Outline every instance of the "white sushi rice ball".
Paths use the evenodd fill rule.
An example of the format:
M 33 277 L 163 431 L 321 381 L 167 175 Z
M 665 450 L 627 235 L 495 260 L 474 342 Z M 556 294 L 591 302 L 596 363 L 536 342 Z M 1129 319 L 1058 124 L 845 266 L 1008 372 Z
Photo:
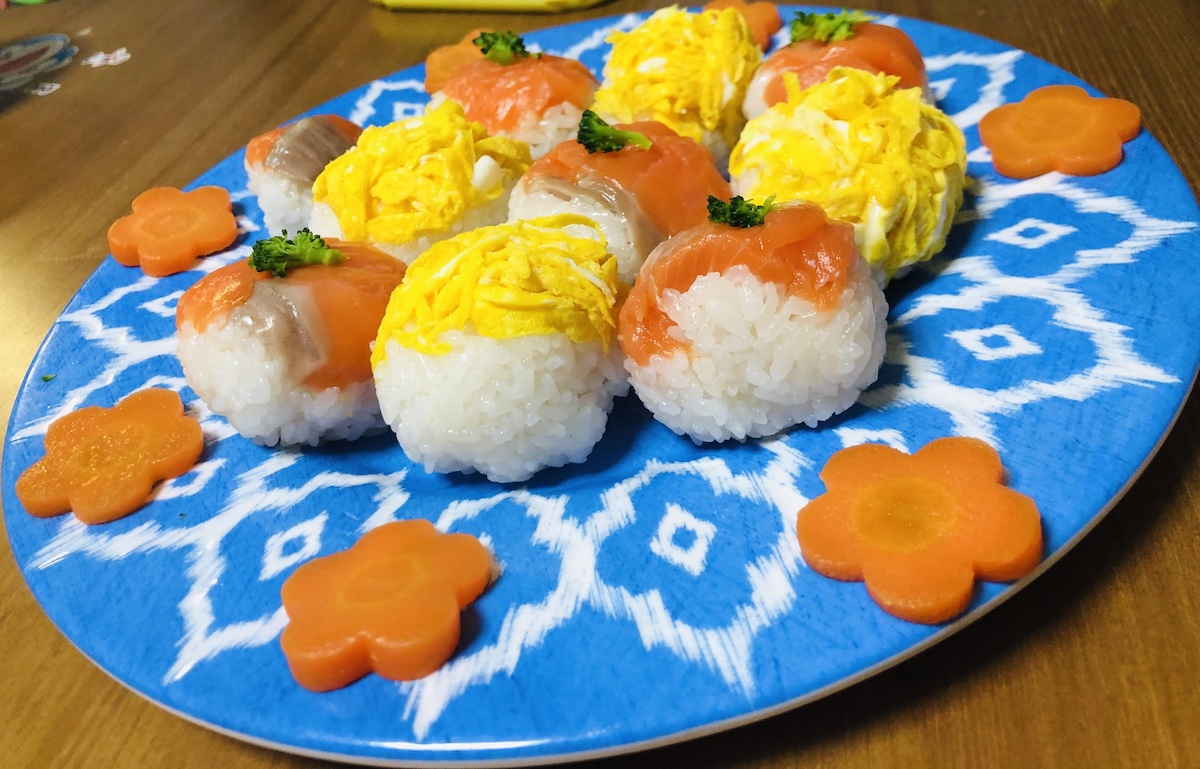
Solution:
M 384 428 L 372 380 L 366 380 L 344 387 L 312 391 L 300 384 L 294 372 L 296 352 L 280 340 L 280 335 L 253 323 L 239 321 L 239 310 L 234 310 L 225 321 L 217 321 L 198 334 L 189 321 L 177 330 L 177 352 L 187 383 L 211 411 L 226 418 L 240 434 L 263 446 L 314 444 L 331 440 L 352 440 Z
M 857 260 L 835 309 L 819 312 L 809 300 L 789 295 L 774 283 L 762 282 L 743 265 L 697 278 L 688 291 L 665 290 L 659 298 L 659 306 L 676 325 L 669 332 L 691 349 L 674 351 L 671 356 L 653 355 L 645 367 L 628 358 L 626 364 L 635 392 L 660 422 L 679 434 L 691 437 L 696 443 L 769 436 L 800 423 L 811 427 L 849 408 L 876 379 L 885 350 L 887 304 L 865 261 Z
M 443 338 L 454 349 L 444 355 L 427 355 L 388 340 L 386 358 L 375 368 L 376 387 L 384 419 L 390 424 L 407 456 L 430 472 L 479 471 L 495 482 L 525 481 L 541 468 L 583 462 L 602 435 L 615 397 L 628 391 L 620 348 L 614 342 L 606 353 L 599 342 L 577 344 L 561 333 L 531 335 L 500 339 L 478 335 L 468 330 L 447 332 Z

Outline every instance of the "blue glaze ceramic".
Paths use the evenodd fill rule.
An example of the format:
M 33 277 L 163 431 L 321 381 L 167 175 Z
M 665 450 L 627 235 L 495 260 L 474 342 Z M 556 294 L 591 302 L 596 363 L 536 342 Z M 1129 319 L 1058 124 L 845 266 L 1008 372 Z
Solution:
M 287 750 L 373 764 L 531 764 L 634 750 L 734 726 L 816 699 L 946 638 L 1028 583 L 980 585 L 966 615 L 947 626 L 929 627 L 898 621 L 872 603 L 861 584 L 825 580 L 805 567 L 795 539 L 795 511 L 823 489 L 817 473 L 832 451 L 862 441 L 882 441 L 912 452 L 940 435 L 975 435 L 998 447 L 1013 487 L 1037 500 L 1043 515 L 1047 567 L 1101 519 L 1150 459 L 1187 397 L 1198 366 L 1200 213 L 1184 179 L 1158 143 L 1145 131 L 1126 146 L 1124 163 L 1100 177 L 999 178 L 979 145 L 976 124 L 987 110 L 1049 83 L 1081 83 L 1066 72 L 999 43 L 932 24 L 893 18 L 925 54 L 934 91 L 969 139 L 972 188 L 943 255 L 889 286 L 888 354 L 879 381 L 855 408 L 817 429 L 798 429 L 777 440 L 699 448 L 654 422 L 632 395 L 618 402 L 606 435 L 586 465 L 542 472 L 526 485 L 502 486 L 464 475 L 430 476 L 407 461 L 391 435 L 305 450 L 269 450 L 250 444 L 205 410 L 185 384 L 172 348 L 174 301 L 206 270 L 244 256 L 262 221 L 237 152 L 196 181 L 232 190 L 247 232 L 238 246 L 186 273 L 159 280 L 106 260 L 48 334 L 16 401 L 4 452 L 3 503 L 14 556 L 39 603 L 69 640 L 113 677 L 173 712 L 235 736 Z M 402 685 L 370 676 L 342 690 L 315 695 L 294 683 L 279 647 L 281 584 L 300 562 L 349 547 L 364 531 L 389 519 L 417 517 L 488 539 L 504 574 L 464 616 L 463 641 L 448 665 L 427 679 Z M 194 471 L 164 485 L 150 505 L 124 520 L 88 529 L 69 516 L 43 521 L 26 514 L 12 492 L 17 475 L 40 456 L 47 421 L 83 404 L 109 406 L 136 389 L 153 385 L 178 389 L 206 429 L 205 458 Z M 419 66 L 353 91 L 316 109 L 376 125 L 417 113 L 425 102 Z M 533 33 L 527 39 L 548 52 L 577 56 L 599 73 L 608 30 L 630 28 L 642 17 L 629 15 Z

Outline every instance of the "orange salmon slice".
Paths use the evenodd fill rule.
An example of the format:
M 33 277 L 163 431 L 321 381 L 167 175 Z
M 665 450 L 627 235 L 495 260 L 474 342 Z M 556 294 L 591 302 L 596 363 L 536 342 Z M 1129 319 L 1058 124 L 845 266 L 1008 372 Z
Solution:
M 441 90 L 449 98 L 459 103 L 469 119 L 480 122 L 492 133 L 517 129 L 527 114 L 539 118 L 551 107 L 569 103 L 582 109 L 590 104 L 598 82 L 588 69 L 578 61 L 545 54 L 539 57 L 520 58 L 505 66 L 482 58 L 459 68 L 445 83 Z
M 545 177 L 561 178 L 576 185 L 583 178 L 600 178 L 631 194 L 652 224 L 665 236 L 669 237 L 705 221 L 707 217 L 707 197 L 711 195 L 727 201 L 731 194 L 729 184 L 719 173 L 709 151 L 697 142 L 676 133 L 665 125 L 652 120 L 637 123 L 616 125 L 618 129 L 642 133 L 653 143 L 647 151 L 631 145 L 610 153 L 590 153 L 575 140 L 560 143 L 530 167 L 526 174 L 527 180 Z
M 767 106 L 787 100 L 782 75 L 785 71 L 797 74 L 801 89 L 824 81 L 829 71 L 836 66 L 845 66 L 899 77 L 902 88 L 926 88 L 928 83 L 923 59 L 912 40 L 903 32 L 893 27 L 869 23 L 855 26 L 855 36 L 843 41 L 828 43 L 806 40 L 791 44 L 772 54 L 762 66 L 767 71 L 775 74 L 762 93 Z
M 760 280 L 780 286 L 787 294 L 808 300 L 820 311 L 834 309 L 846 286 L 848 272 L 859 257 L 851 224 L 829 219 L 820 207 L 806 203 L 770 211 L 761 226 L 741 229 L 722 224 L 704 223 L 665 242 L 648 257 L 619 314 L 618 336 L 623 352 L 640 365 L 647 365 L 653 355 L 669 356 L 685 344 L 668 333 L 674 323 L 659 306 L 659 298 L 668 288 L 685 293 L 699 277 L 742 265 Z
M 256 272 L 250 268 L 247 260 L 240 260 L 217 270 L 196 283 L 181 296 L 177 304 L 176 321 L 177 329 L 189 322 L 198 334 L 250 300 L 258 280 L 283 280 L 310 293 L 318 317 L 306 320 L 323 328 L 320 337 L 329 340 L 321 364 L 308 374 L 303 384 L 314 391 L 343 386 L 371 378 L 369 345 L 375 338 L 390 295 L 403 278 L 405 267 L 402 262 L 368 245 L 325 239 L 328 245 L 341 251 L 347 258 L 339 264 L 292 268 L 284 278 L 272 278 L 270 272 Z

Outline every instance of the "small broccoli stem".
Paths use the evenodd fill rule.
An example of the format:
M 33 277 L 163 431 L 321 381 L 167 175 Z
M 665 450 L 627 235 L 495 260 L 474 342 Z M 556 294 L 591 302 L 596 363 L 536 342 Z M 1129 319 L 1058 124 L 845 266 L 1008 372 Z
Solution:
M 585 147 L 589 154 L 615 152 L 631 144 L 643 150 L 649 150 L 653 142 L 646 136 L 638 132 L 622 130 L 611 126 L 591 110 L 584 110 L 581 116 L 577 137 L 577 142 Z
M 321 237 L 304 228 L 297 233 L 294 240 L 288 240 L 286 229 L 282 235 L 257 241 L 247 262 L 254 271 L 270 271 L 274 277 L 280 278 L 285 277 L 288 270 L 298 267 L 320 264 L 328 265 L 343 262 L 346 257 L 341 251 L 329 247 Z
M 510 31 L 504 32 L 483 32 L 471 42 L 479 48 L 485 59 L 501 65 L 508 65 L 521 58 L 536 57 L 541 54 L 532 54 L 527 50 L 521 37 Z
M 723 224 L 738 228 L 748 228 L 762 225 L 767 215 L 778 207 L 774 204 L 775 196 L 771 195 L 760 205 L 755 204 L 739 196 L 734 196 L 727 203 L 714 196 L 710 195 L 707 200 L 708 220 L 715 224 Z

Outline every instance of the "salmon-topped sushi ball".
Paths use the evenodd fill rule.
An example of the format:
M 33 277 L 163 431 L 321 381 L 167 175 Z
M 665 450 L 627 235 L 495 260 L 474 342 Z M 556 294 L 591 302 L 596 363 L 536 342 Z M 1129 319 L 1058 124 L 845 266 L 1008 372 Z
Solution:
M 593 74 L 578 61 L 548 54 L 528 51 L 521 37 L 511 32 L 491 32 L 483 31 L 470 41 L 480 52 L 479 58 L 463 59 L 449 66 L 456 66 L 432 94 L 428 109 L 435 109 L 443 100 L 452 100 L 461 105 L 467 118 L 483 124 L 489 134 L 508 137 L 528 144 L 533 158 L 538 158 L 556 144 L 572 136 L 584 108 L 590 105 L 598 82 Z
M 734 197 L 730 202 L 710 201 L 710 220 L 663 243 L 648 258 L 620 311 L 618 332 L 634 391 L 659 422 L 698 443 L 770 436 L 798 424 L 813 426 L 855 404 L 861 392 L 875 381 L 884 355 L 887 305 L 882 292 L 856 248 L 852 226 L 829 219 L 818 206 L 802 203 L 776 207 L 770 202 L 761 207 Z
M 311 215 L 313 182 L 328 163 L 342 154 L 356 143 L 362 130 L 358 125 L 337 115 L 318 115 L 304 118 L 255 137 L 246 147 L 245 163 L 250 191 L 257 196 L 267 230 L 275 236 L 285 231 L 295 233 L 307 226 Z
M 512 193 L 509 210 L 511 220 L 564 213 L 583 214 L 600 225 L 612 254 L 617 257 L 619 278 L 630 286 L 648 253 L 663 240 L 706 220 L 708 196 L 729 198 L 729 185 L 718 171 L 708 150 L 655 121 L 610 126 L 588 109 L 580 122 L 577 138 L 560 143 L 528 169 Z
M 743 113 L 747 119 L 754 119 L 770 106 L 786 100 L 785 73 L 791 73 L 800 89 L 824 82 L 834 67 L 850 67 L 873 73 L 897 76 L 899 88 L 920 88 L 926 100 L 932 102 L 924 60 L 915 44 L 904 32 L 894 27 L 876 23 L 866 13 L 845 10 L 839 13 L 815 13 L 797 12 L 790 26 L 790 44 L 777 50 L 766 58 L 751 80 L 743 104 Z
M 392 257 L 365 245 L 320 239 L 304 229 L 291 240 L 278 236 L 257 242 L 250 259 L 238 261 L 212 272 L 188 289 L 176 303 L 177 351 L 188 384 L 211 411 L 225 417 L 240 434 L 262 445 L 314 444 L 337 439 L 354 439 L 383 427 L 370 369 L 370 348 L 390 295 L 404 277 L 405 265 Z

